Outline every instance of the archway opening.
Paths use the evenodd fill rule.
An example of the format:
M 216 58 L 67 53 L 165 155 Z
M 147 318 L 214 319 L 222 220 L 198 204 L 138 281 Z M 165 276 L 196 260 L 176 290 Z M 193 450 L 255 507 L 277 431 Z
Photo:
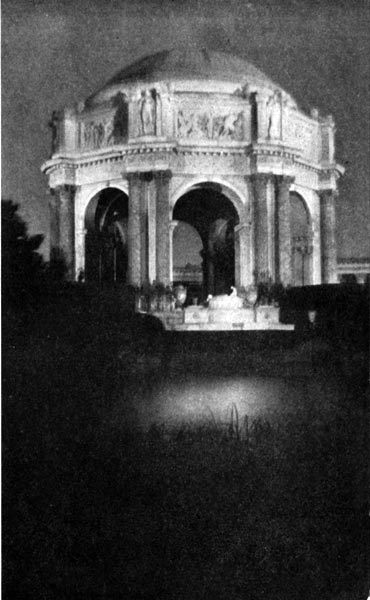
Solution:
M 188 230 L 188 235 L 181 238 L 182 250 L 178 245 L 180 240 L 174 237 L 173 267 L 176 274 L 176 260 L 179 255 L 185 256 L 196 249 L 199 258 L 196 263 L 193 254 L 192 263 L 197 266 L 198 278 L 192 282 L 190 287 L 194 288 L 198 287 L 198 294 L 203 300 L 209 294 L 215 295 L 229 293 L 231 286 L 235 285 L 235 265 L 234 228 L 239 222 L 238 214 L 233 204 L 221 190 L 221 186 L 214 184 L 203 184 L 191 190 L 178 199 L 174 208 L 173 215 L 174 220 L 192 227 Z M 198 238 L 194 238 L 194 233 L 189 233 L 195 230 Z M 193 240 L 197 239 L 197 243 Z
M 178 221 L 173 231 L 173 283 L 175 286 L 180 284 L 189 288 L 188 291 L 189 299 L 198 297 L 202 286 L 203 277 L 202 272 L 202 261 L 201 254 L 203 246 L 201 238 L 197 230 L 191 225 L 183 221 Z
M 86 210 L 85 217 L 85 281 L 96 282 L 103 284 L 126 283 L 128 267 L 128 196 L 120 190 L 115 188 L 106 188 L 92 198 Z
M 291 209 L 290 214 L 291 233 L 292 243 L 292 282 L 294 286 L 299 286 L 310 285 L 312 282 L 312 258 L 313 248 L 311 230 L 311 221 L 309 212 L 306 204 L 303 198 L 295 192 L 290 192 L 290 205 Z

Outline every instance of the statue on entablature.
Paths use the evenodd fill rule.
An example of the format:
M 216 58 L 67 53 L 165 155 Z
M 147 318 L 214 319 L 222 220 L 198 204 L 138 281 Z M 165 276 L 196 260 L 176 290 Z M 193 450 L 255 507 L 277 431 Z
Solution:
M 146 90 L 142 96 L 140 103 L 141 130 L 142 135 L 155 135 L 156 115 L 156 105 L 155 100 L 153 97 L 153 92 L 150 90 Z
M 267 107 L 268 126 L 267 137 L 270 139 L 281 139 L 281 95 L 279 90 L 275 90 L 274 94 L 270 96 L 269 101 L 268 99 L 266 109 Z

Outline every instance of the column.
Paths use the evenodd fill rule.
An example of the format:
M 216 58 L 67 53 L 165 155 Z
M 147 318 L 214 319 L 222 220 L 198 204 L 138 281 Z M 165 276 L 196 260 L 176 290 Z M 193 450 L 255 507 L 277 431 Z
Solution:
M 150 281 L 149 272 L 150 263 L 149 256 L 150 258 L 149 247 L 149 210 L 151 202 L 150 193 L 151 189 L 150 188 L 153 178 L 152 171 L 141 173 L 139 177 L 139 199 L 140 221 L 140 261 L 141 265 L 140 270 L 140 279 L 142 285 Z M 154 280 L 155 278 L 155 273 L 151 273 Z
M 139 173 L 132 173 L 128 175 L 129 187 L 129 200 L 128 233 L 128 276 L 129 282 L 132 286 L 139 287 L 141 284 L 141 204 L 141 179 Z
M 148 212 L 148 279 L 151 284 L 156 278 L 156 190 L 154 178 L 152 177 L 147 183 L 146 189 Z
M 205 256 L 206 260 L 206 289 L 208 294 L 215 294 L 215 254 L 214 250 L 213 243 L 209 242 L 208 248 Z
M 250 176 L 253 189 L 253 209 L 252 209 L 254 248 L 254 275 L 257 283 L 265 280 L 271 275 L 269 271 L 269 244 L 271 244 L 271 240 L 269 240 L 268 207 L 268 187 L 272 181 L 272 174 L 266 174 L 258 173 Z
M 172 175 L 170 171 L 160 171 L 154 173 L 156 188 L 156 277 L 157 281 L 165 285 L 169 285 L 171 280 L 170 265 L 170 219 L 169 196 L 169 188 L 170 180 Z
M 75 255 L 74 232 L 75 228 L 74 217 L 74 208 L 75 186 L 69 185 L 57 186 L 55 190 L 56 201 L 58 205 L 57 213 L 58 215 L 58 222 L 59 238 L 58 242 L 59 256 L 65 263 L 67 280 L 75 280 Z M 53 227 L 55 231 L 56 222 L 53 218 Z
M 248 224 L 241 224 L 236 226 L 234 230 L 235 248 L 235 283 L 236 287 L 246 287 L 253 284 L 253 271 L 251 247 L 252 246 L 251 239 L 251 224 L 247 223 Z
M 75 270 L 77 278 L 85 278 L 85 244 L 86 230 L 84 226 L 84 220 L 83 215 L 79 215 L 76 219 L 75 226 Z
M 312 240 L 313 250 L 311 263 L 312 269 L 312 275 L 311 282 L 314 286 L 321 283 L 321 242 L 320 211 L 319 198 L 315 199 L 315 206 L 314 210 L 312 214 Z
M 277 182 L 277 254 L 276 258 L 278 279 L 284 286 L 291 285 L 292 281 L 292 249 L 291 234 L 290 211 L 290 187 L 294 180 L 294 178 L 287 176 L 279 176 L 276 178 Z
M 321 240 L 321 261 L 322 283 L 337 283 L 337 260 L 336 251 L 335 228 L 335 199 L 338 193 L 334 190 L 328 189 L 320 192 L 320 218 Z
M 50 225 L 50 259 L 52 260 L 57 258 L 60 254 L 59 215 L 59 195 L 56 190 L 50 189 L 49 209 L 50 217 L 49 221 Z
M 170 229 L 170 246 L 169 250 L 170 266 L 170 282 L 171 284 L 174 280 L 173 265 L 173 240 L 174 232 L 176 228 L 180 221 L 172 220 L 169 225 Z

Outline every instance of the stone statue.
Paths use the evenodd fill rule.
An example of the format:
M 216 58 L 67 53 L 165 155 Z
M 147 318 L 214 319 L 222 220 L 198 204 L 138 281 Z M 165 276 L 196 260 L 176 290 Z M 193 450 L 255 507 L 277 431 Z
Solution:
M 151 91 L 150 90 L 146 90 L 141 100 L 140 113 L 141 121 L 141 125 L 142 135 L 155 135 L 156 113 L 156 104 Z
M 214 296 L 210 295 L 207 297 L 208 307 L 209 309 L 214 310 L 224 309 L 228 310 L 233 309 L 239 309 L 243 307 L 243 298 L 238 296 L 236 288 L 233 285 L 231 288 L 231 293 L 228 295 L 226 294 Z
M 189 132 L 189 123 L 187 119 L 186 119 L 182 110 L 179 110 L 177 116 L 177 128 L 179 137 L 187 137 L 187 136 Z
M 106 134 L 107 144 L 113 144 L 125 142 L 128 136 L 128 103 L 126 95 L 121 92 L 119 92 L 111 98 L 112 106 L 115 110 L 113 121 L 109 126 L 109 130 Z
M 49 120 L 48 125 L 51 129 L 52 133 L 52 154 L 53 154 L 57 151 L 59 144 L 59 120 L 60 122 L 58 111 L 54 110 L 51 117 L 50 122 Z
M 207 113 L 203 113 L 198 115 L 198 120 L 197 118 L 199 130 L 201 135 L 205 137 L 210 138 L 211 136 L 210 119 Z
M 94 149 L 97 149 L 101 147 L 103 143 L 104 137 L 104 127 L 102 123 L 95 124 L 94 122 L 93 127 L 93 145 Z
M 214 117 L 213 122 L 213 139 L 222 139 L 237 140 L 242 139 L 243 132 L 242 131 L 242 123 L 243 113 L 236 114 L 232 113 L 227 115 Z
M 113 145 L 115 140 L 114 139 L 114 120 L 112 119 L 107 122 L 105 126 L 104 140 L 104 145 Z
M 230 114 L 225 117 L 223 126 L 222 137 L 230 138 L 232 139 L 234 138 L 236 121 L 237 121 L 237 118 L 235 114 Z
M 271 96 L 267 102 L 267 112 L 268 126 L 267 137 L 270 139 L 281 139 L 281 96 L 279 90 L 275 90 L 274 94 Z
M 83 129 L 83 145 L 85 148 L 89 148 L 92 143 L 93 129 L 93 123 L 91 122 L 89 123 L 85 123 Z

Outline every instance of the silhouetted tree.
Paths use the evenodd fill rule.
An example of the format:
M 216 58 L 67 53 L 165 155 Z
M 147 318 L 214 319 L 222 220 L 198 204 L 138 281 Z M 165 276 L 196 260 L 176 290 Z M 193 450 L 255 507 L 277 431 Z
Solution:
M 46 270 L 47 280 L 48 284 L 52 286 L 59 285 L 65 282 L 67 273 L 67 267 L 64 258 L 59 253 L 56 249 L 52 249 L 49 263 L 46 266 Z
M 2 209 L 1 213 L 2 233 L 1 245 L 2 255 L 2 297 L 4 309 L 13 308 L 23 309 L 32 306 L 40 293 L 44 279 L 45 265 L 43 258 L 37 251 L 43 240 L 43 235 L 29 236 L 26 223 L 18 213 L 19 205 L 10 200 L 2 200 Z

